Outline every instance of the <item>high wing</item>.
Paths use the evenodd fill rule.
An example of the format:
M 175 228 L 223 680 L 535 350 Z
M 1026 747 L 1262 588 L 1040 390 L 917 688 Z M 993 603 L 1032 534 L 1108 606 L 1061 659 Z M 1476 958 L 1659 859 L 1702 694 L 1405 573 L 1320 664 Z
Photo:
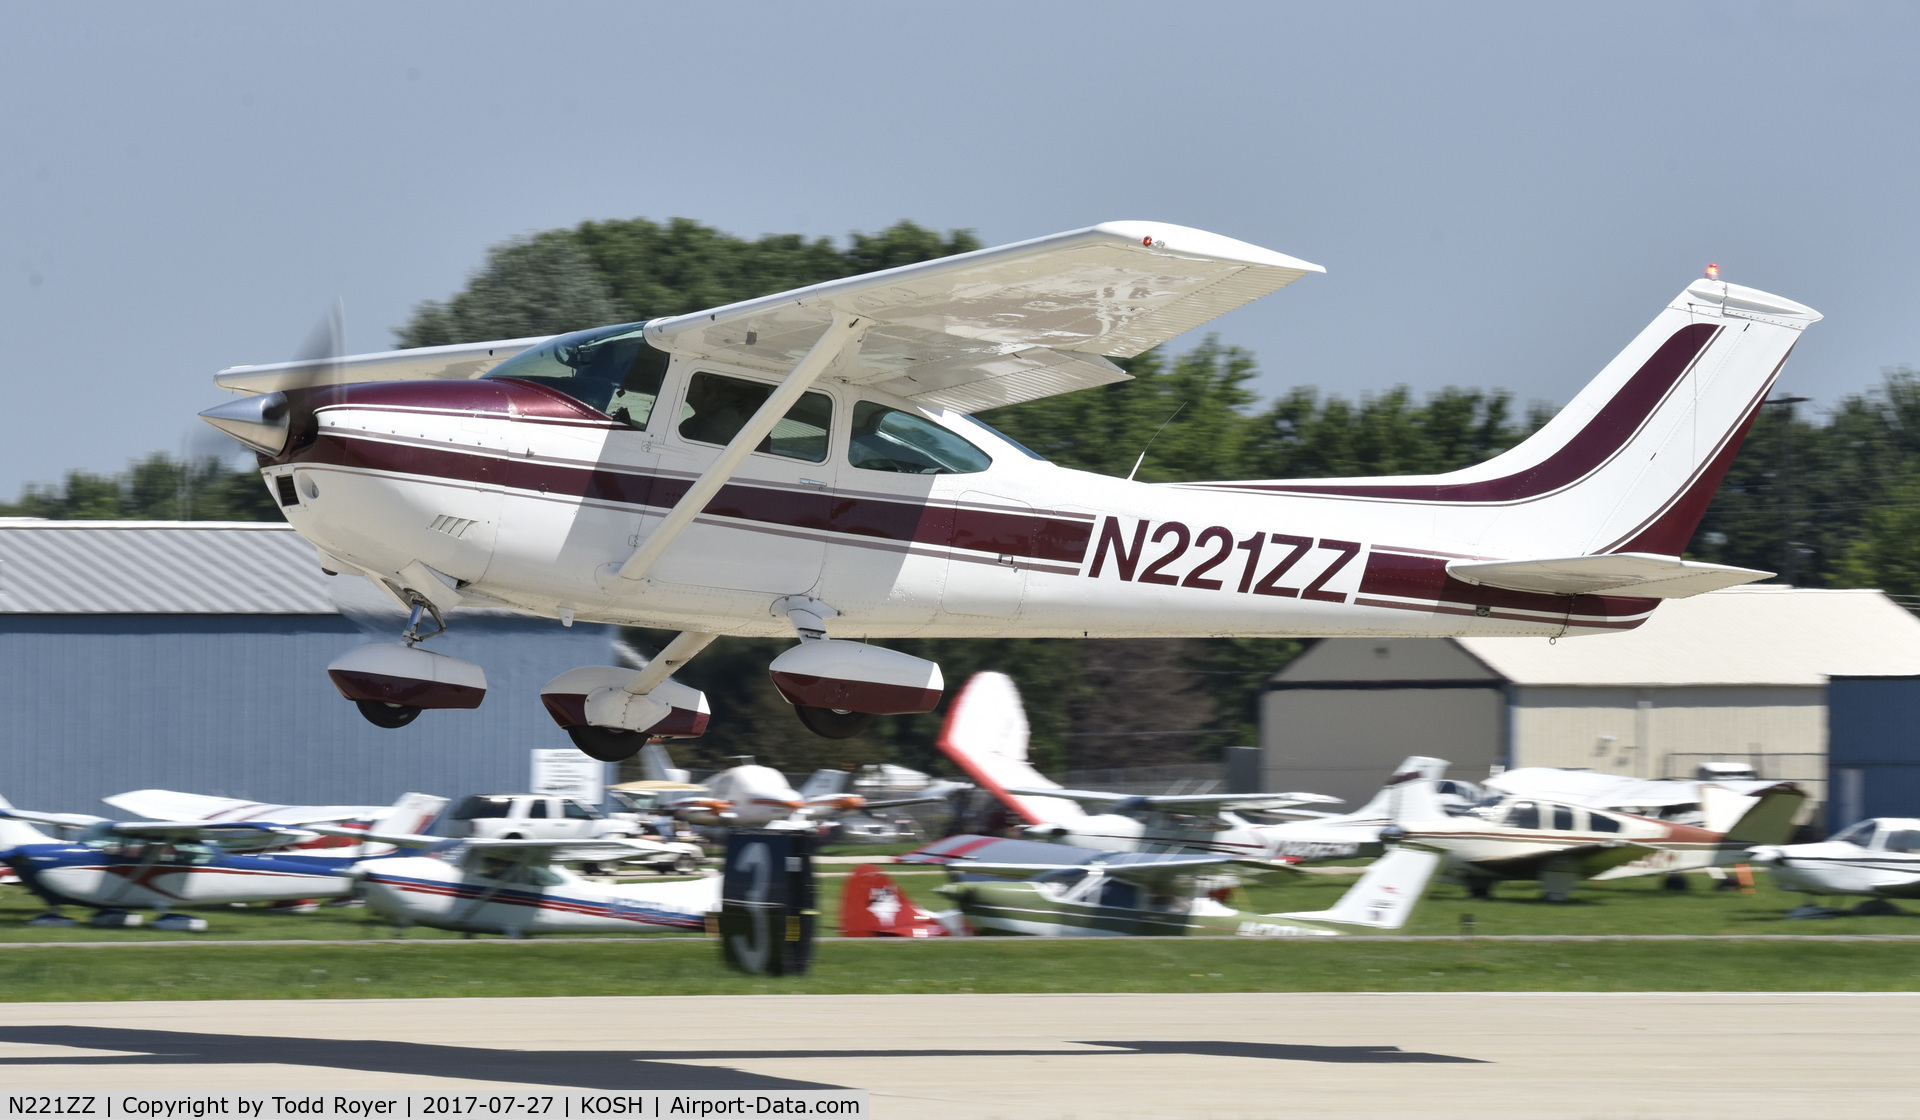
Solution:
M 214 380 L 219 387 L 236 393 L 260 394 L 300 387 L 385 381 L 440 379 L 467 379 L 480 377 L 498 364 L 553 335 L 526 338 L 389 351 L 335 358 L 228 367 L 216 373 Z
M 404 848 L 439 850 L 458 848 L 523 855 L 531 862 L 615 861 L 656 856 L 668 848 L 660 843 L 643 839 L 563 840 L 517 839 L 463 839 L 404 833 L 377 833 L 317 824 L 311 831 L 320 834 L 346 837 Z
M 67 830 L 91 831 L 130 838 L 233 843 L 251 847 L 285 845 L 316 837 L 317 832 L 275 823 L 254 821 L 221 823 L 198 821 L 155 821 L 121 822 L 83 814 L 43 813 L 0 807 L 0 818 L 15 819 Z
M 1057 870 L 1096 869 L 1114 877 L 1154 888 L 1163 887 L 1175 877 L 1211 870 L 1256 872 L 1296 872 L 1291 866 L 1229 855 L 1208 854 L 1117 852 L 1030 841 L 963 835 L 936 841 L 916 851 L 896 857 L 896 862 L 946 866 L 950 871 L 1025 877 Z
M 972 412 L 1128 379 L 1128 375 L 1105 359 L 1137 354 L 1324 268 L 1243 242 L 1186 227 L 1149 222 L 1111 223 L 829 282 L 647 324 L 646 336 L 659 349 L 785 372 L 805 356 L 839 312 L 870 322 L 855 360 L 835 375 L 925 404 Z
M 159 789 L 145 789 L 126 792 L 102 799 L 107 804 L 138 816 L 154 820 L 193 820 L 212 822 L 243 820 L 295 825 L 342 820 L 376 820 L 391 812 L 391 806 L 367 806 L 345 805 L 315 806 L 279 805 Z
M 1344 799 L 1318 794 L 1297 792 L 1244 794 L 1164 795 L 1136 795 L 1099 791 L 1047 788 L 1010 788 L 1007 792 L 1017 795 L 1061 797 L 1086 805 L 1108 805 L 1123 813 L 1134 808 L 1203 813 L 1225 810 L 1270 811 L 1306 804 L 1339 804 Z

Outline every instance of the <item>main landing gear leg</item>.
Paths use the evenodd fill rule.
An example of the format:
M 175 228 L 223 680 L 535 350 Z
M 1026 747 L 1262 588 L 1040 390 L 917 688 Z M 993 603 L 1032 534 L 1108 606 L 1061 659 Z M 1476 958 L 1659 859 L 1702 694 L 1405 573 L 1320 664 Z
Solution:
M 417 595 L 410 595 L 412 603 L 407 625 L 401 636 L 408 648 L 413 648 L 421 642 L 446 632 L 447 628 L 444 618 L 432 603 Z M 378 727 L 396 729 L 408 725 L 422 713 L 422 707 L 361 698 L 355 701 L 356 707 L 364 718 Z M 424 634 L 420 632 L 421 622 L 429 618 L 435 628 Z

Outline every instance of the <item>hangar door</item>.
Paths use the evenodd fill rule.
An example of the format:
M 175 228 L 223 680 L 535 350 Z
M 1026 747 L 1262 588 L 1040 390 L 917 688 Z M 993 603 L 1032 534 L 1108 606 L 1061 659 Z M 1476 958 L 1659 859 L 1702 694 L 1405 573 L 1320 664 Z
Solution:
M 1882 816 L 1910 817 L 1920 813 L 1920 677 L 1834 676 L 1828 684 L 1829 777 L 1826 825 L 1830 834 L 1862 818 Z
M 1497 682 L 1439 682 L 1423 685 L 1394 682 L 1274 682 L 1263 697 L 1262 732 L 1265 789 L 1321 792 L 1345 798 L 1349 808 L 1357 808 L 1378 790 L 1395 766 L 1411 754 L 1448 759 L 1450 776 L 1478 782 L 1486 778 L 1489 765 L 1504 759 L 1507 718 L 1507 697 Z

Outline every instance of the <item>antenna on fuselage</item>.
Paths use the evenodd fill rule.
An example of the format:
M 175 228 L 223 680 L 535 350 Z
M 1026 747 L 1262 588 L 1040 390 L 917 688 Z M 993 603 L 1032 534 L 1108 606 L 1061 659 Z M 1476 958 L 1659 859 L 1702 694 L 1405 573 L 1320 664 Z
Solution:
M 1184 408 L 1187 402 L 1183 401 L 1147 442 L 1127 477 L 1127 481 L 1132 481 L 1143 463 L 1145 455 L 1159 435 Z

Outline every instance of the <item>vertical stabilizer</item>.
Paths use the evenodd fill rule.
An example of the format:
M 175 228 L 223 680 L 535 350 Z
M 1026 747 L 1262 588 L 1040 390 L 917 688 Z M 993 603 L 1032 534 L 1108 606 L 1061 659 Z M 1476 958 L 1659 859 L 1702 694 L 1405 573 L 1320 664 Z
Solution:
M 1333 908 L 1325 911 L 1288 913 L 1273 916 L 1361 926 L 1385 930 L 1397 930 L 1405 925 L 1439 862 L 1439 856 L 1432 852 L 1400 847 L 1376 860 Z
M 372 822 L 368 831 L 380 835 L 424 835 L 448 802 L 448 798 L 414 792 L 401 795 L 385 815 Z M 378 843 L 363 843 L 358 854 L 362 859 L 392 854 L 396 850 L 393 845 Z
M 0 818 L 0 853 L 25 845 L 55 843 L 56 841 L 28 823 L 23 821 Z M 0 796 L 0 809 L 10 809 L 12 804 Z
M 1435 781 L 1443 777 L 1450 764 L 1447 760 L 1424 756 L 1410 756 L 1399 765 L 1379 791 L 1363 806 L 1348 815 L 1353 820 L 1393 820 L 1393 792 L 1397 785 L 1412 777 Z
M 1028 761 L 1029 728 L 1018 691 L 1010 677 L 993 671 L 974 674 L 953 701 L 936 745 L 975 782 L 992 793 L 1027 824 L 1058 824 L 1080 820 L 1087 815 L 1078 803 L 1063 798 L 1016 796 L 1006 792 L 1011 788 L 1059 788 L 1057 784 L 1038 773 Z

